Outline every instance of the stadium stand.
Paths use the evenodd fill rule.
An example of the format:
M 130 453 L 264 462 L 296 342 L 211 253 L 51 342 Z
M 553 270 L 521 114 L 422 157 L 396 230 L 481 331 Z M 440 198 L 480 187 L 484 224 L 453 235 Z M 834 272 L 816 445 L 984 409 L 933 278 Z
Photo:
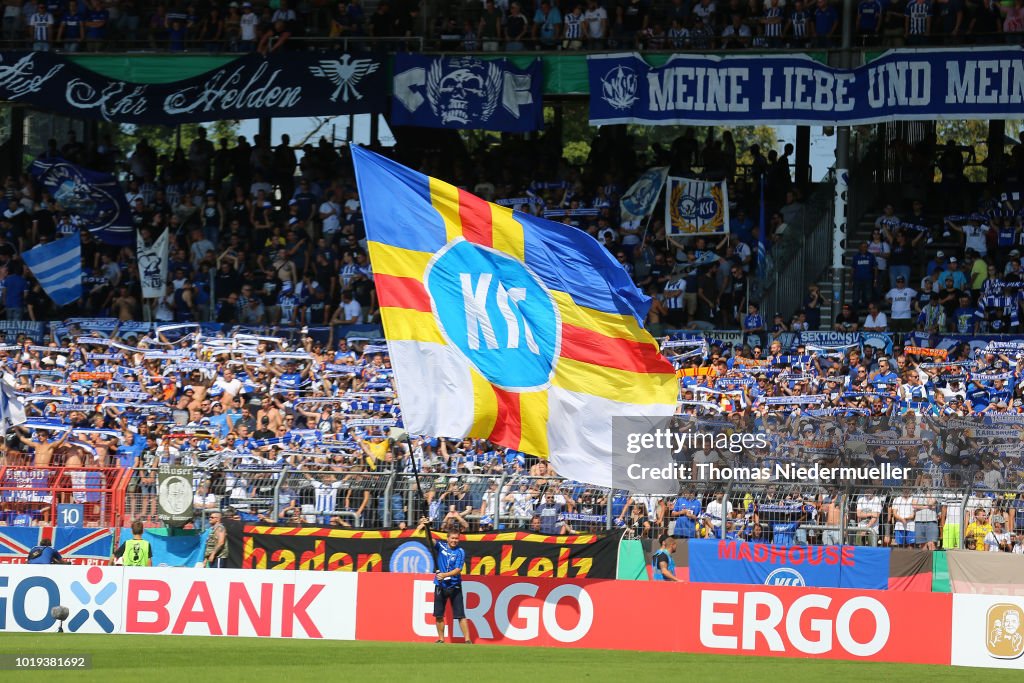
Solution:
M 828 49 L 838 47 L 841 30 L 839 3 L 822 1 L 754 2 L 699 0 L 563 3 L 499 1 L 474 6 L 378 0 L 341 2 L 199 2 L 179 3 L 74 1 L 66 3 L 6 3 L 3 19 L 3 49 L 94 51 L 146 50 L 180 52 L 271 52 L 348 44 L 380 49 L 461 51 L 578 50 L 625 49 L 659 50 Z M 859 47 L 885 47 L 1019 43 L 1024 27 L 1021 9 L 1012 3 L 865 1 L 857 3 L 854 35 Z

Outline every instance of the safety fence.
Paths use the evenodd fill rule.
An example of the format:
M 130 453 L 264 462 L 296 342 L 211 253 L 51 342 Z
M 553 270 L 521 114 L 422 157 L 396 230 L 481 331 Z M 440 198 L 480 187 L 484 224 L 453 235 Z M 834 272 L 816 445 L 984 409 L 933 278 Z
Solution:
M 682 482 L 677 495 L 642 495 L 545 476 L 424 472 L 417 478 L 410 472 L 361 471 L 326 466 L 314 468 L 265 466 L 194 469 L 194 526 L 205 529 L 211 512 L 236 512 L 243 521 L 287 525 L 313 525 L 361 529 L 412 529 L 428 518 L 432 529 L 456 528 L 470 533 L 520 530 L 553 535 L 597 533 L 617 528 L 628 538 L 657 538 L 662 532 L 681 538 L 720 538 L 785 545 L 855 545 L 906 548 L 951 549 L 984 544 L 970 525 L 979 509 L 989 518 L 1001 519 L 1014 542 L 1024 544 L 1024 495 L 1016 489 L 975 486 L 975 469 L 900 468 L 900 478 L 837 484 L 829 481 L 745 481 L 735 478 Z M 155 468 L 140 468 L 125 478 L 123 521 L 155 522 L 158 496 Z M 40 495 L 31 490 L 5 498 L 5 506 L 20 495 L 26 506 L 49 507 L 29 500 Z
M 131 469 L 111 468 L 0 466 L 0 522 L 6 526 L 29 526 L 52 525 L 86 527 L 120 527 L 125 504 L 126 491 L 132 473 Z

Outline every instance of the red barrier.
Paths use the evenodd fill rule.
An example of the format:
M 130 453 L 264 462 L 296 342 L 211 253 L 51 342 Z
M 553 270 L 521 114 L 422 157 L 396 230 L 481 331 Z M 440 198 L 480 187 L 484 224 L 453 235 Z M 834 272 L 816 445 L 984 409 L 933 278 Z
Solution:
M 944 594 L 909 594 L 880 591 L 618 581 L 574 581 L 520 578 L 478 577 L 463 582 L 467 616 L 473 641 L 500 644 L 803 657 L 939 664 L 950 664 L 952 596 Z M 357 639 L 415 642 L 436 639 L 432 614 L 433 589 L 430 575 L 361 574 L 357 604 Z M 462 640 L 457 627 L 449 639 Z
M 83 515 L 82 524 L 86 526 L 119 528 L 123 517 L 126 491 L 133 470 L 129 468 L 86 468 L 64 467 L 0 466 L 0 513 L 14 514 L 26 513 L 32 517 L 34 522 L 50 525 L 56 524 L 56 509 L 59 504 L 81 504 Z

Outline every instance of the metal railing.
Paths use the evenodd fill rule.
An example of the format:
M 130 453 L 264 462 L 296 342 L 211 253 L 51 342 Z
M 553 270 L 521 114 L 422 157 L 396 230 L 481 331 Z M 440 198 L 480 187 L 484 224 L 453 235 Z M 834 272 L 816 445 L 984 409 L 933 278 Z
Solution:
M 818 185 L 804 204 L 798 222 L 788 224 L 782 238 L 773 244 L 770 255 L 766 286 L 762 301 L 762 311 L 780 312 L 787 319 L 793 311 L 802 305 L 807 284 L 813 281 L 831 262 L 835 201 L 835 171 L 831 168 L 826 180 Z
M 25 526 L 67 524 L 94 527 L 116 527 L 121 525 L 125 491 L 132 474 L 131 468 L 32 467 L 28 466 L 0 466 L 0 525 Z M 58 520 L 58 512 L 63 505 L 75 506 L 75 520 Z

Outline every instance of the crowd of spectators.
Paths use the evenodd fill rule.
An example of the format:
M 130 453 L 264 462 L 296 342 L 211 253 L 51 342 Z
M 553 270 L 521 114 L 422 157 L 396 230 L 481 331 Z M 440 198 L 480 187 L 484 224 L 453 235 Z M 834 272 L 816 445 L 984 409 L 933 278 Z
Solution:
M 964 174 L 964 151 L 951 140 L 941 149 L 936 162 L 942 176 L 940 197 L 934 206 L 927 206 L 923 199 L 915 199 L 900 211 L 895 203 L 885 203 L 869 238 L 858 243 L 848 262 L 852 288 L 852 304 L 843 306 L 834 321 L 835 331 L 872 331 L 921 332 L 930 335 L 996 333 L 1020 333 L 1024 282 L 1022 204 L 1020 192 L 1001 190 L 1018 186 L 1024 151 L 1017 145 L 1010 160 L 1012 169 L 1004 183 L 990 183 L 981 193 L 972 192 Z
M 442 6 L 436 16 L 423 16 L 424 8 L 417 0 L 381 0 L 364 9 L 361 0 L 346 0 L 336 3 L 291 0 L 163 3 L 93 0 L 29 2 L 4 2 L 3 37 L 6 48 L 29 47 L 36 50 L 97 51 L 147 48 L 177 52 L 271 52 L 337 45 L 340 39 L 352 39 L 378 49 L 472 51 L 647 49 L 656 50 L 775 48 L 802 49 L 839 47 L 841 35 L 841 3 L 822 0 L 658 0 L 585 1 L 579 2 L 486 0 L 465 6 Z M 857 46 L 879 46 L 1019 43 L 1024 35 L 1024 7 L 1019 1 L 971 0 L 862 0 L 856 4 L 855 33 Z
M 185 148 L 161 159 L 144 139 L 122 156 L 108 140 L 51 142 L 44 153 L 125 175 L 133 219 L 146 242 L 171 229 L 171 278 L 165 298 L 143 301 L 134 251 L 100 245 L 72 216 L 26 178 L 6 180 L 0 230 L 3 300 L 8 320 L 110 315 L 123 321 L 152 320 L 163 328 L 126 329 L 108 341 L 75 326 L 56 326 L 48 347 L 27 342 L 0 351 L 29 406 L 29 427 L 9 436 L 4 466 L 137 467 L 128 515 L 152 519 L 155 464 L 196 464 L 199 508 L 235 506 L 247 517 L 269 521 L 401 526 L 425 513 L 437 523 L 488 529 L 495 521 L 549 533 L 600 528 L 610 503 L 616 522 L 642 535 L 665 530 L 690 535 L 678 497 L 641 500 L 559 479 L 545 463 L 481 440 L 452 441 L 391 431 L 399 414 L 385 345 L 348 339 L 351 324 L 380 322 L 348 151 L 324 141 L 295 151 L 290 142 L 208 140 L 202 133 Z M 862 538 L 898 545 L 937 543 L 908 540 L 908 509 L 919 522 L 949 524 L 954 498 L 968 491 L 1015 529 L 1024 524 L 1009 493 L 1020 488 L 1021 454 L 989 435 L 934 422 L 979 415 L 1017 434 L 1024 394 L 1019 378 L 1019 344 L 1003 341 L 976 352 L 966 338 L 947 350 L 923 349 L 904 338 L 814 346 L 793 333 L 822 325 L 800 310 L 797 329 L 780 322 L 766 325 L 746 292 L 756 270 L 758 191 L 765 179 L 769 241 L 781 239 L 804 211 L 789 169 L 790 150 L 749 150 L 752 164 L 739 168 L 732 136 L 698 138 L 688 130 L 669 148 L 656 147 L 644 163 L 603 133 L 593 140 L 591 158 L 582 169 L 564 163 L 544 140 L 508 139 L 475 157 L 431 153 L 409 163 L 494 201 L 573 224 L 602 241 L 654 300 L 648 322 L 655 334 L 690 326 L 662 345 L 679 372 L 681 414 L 729 430 L 774 433 L 774 441 L 739 458 L 710 447 L 687 454 L 690 464 L 857 463 L 910 467 L 910 480 L 870 479 L 844 500 L 847 518 L 866 525 Z M 729 182 L 733 224 L 729 238 L 666 244 L 660 220 L 622 222 L 617 199 L 648 162 Z M 708 499 L 693 519 L 692 534 L 711 534 L 722 525 L 738 538 L 796 543 L 833 541 L 809 527 L 828 521 L 840 492 L 825 483 L 811 488 L 732 491 L 730 501 Z M 18 254 L 35 243 L 78 231 L 82 234 L 86 297 L 72 309 L 55 310 L 24 268 Z M 966 234 L 964 248 L 1002 259 L 978 238 L 971 215 L 910 237 L 920 244 Z M 387 498 L 380 473 L 398 471 L 410 492 L 413 459 L 426 480 L 424 510 L 410 509 L 407 496 Z M 278 501 L 279 519 L 268 519 L 267 489 L 285 465 L 297 472 Z M 934 491 L 935 504 L 884 502 L 907 486 Z M 886 208 L 881 227 L 894 236 L 916 224 Z M 165 326 L 208 319 L 221 323 L 220 334 Z M 745 331 L 744 343 L 725 344 L 699 329 Z M 31 524 L 32 504 L 8 510 Z M 864 436 L 866 419 L 883 421 L 879 432 Z M 934 507 L 945 507 L 945 517 L 929 518 Z M 1008 250 L 1004 267 L 1020 259 Z
M 380 322 L 360 207 L 347 147 L 336 149 L 325 139 L 295 150 L 286 134 L 275 147 L 264 138 L 210 141 L 201 129 L 195 140 L 168 156 L 159 156 L 145 139 L 122 154 L 107 137 L 85 146 L 72 135 L 62 144 L 52 139 L 43 157 L 57 157 L 122 176 L 131 218 L 147 246 L 170 229 L 169 280 L 165 297 L 143 299 L 134 247 L 116 248 L 102 244 L 87 230 L 81 230 L 85 297 L 77 304 L 58 311 L 22 264 L 20 252 L 41 242 L 80 231 L 80 219 L 35 185 L 29 175 L 6 179 L 0 223 L 0 265 L 6 269 L 0 286 L 7 319 L 49 320 L 78 314 L 163 322 L 215 321 L 227 325 L 328 326 Z M 749 283 L 756 275 L 758 195 L 753 189 L 765 176 L 769 238 L 781 239 L 790 223 L 802 221 L 801 190 L 792 183 L 790 165 L 791 147 L 763 156 L 755 144 L 750 169 L 736 167 L 736 147 L 730 132 L 700 144 L 691 129 L 669 148 L 655 147 L 653 162 L 671 165 L 675 174 L 699 173 L 728 180 L 732 216 L 729 236 L 667 244 L 659 210 L 651 219 L 619 220 L 619 196 L 643 169 L 639 161 L 600 135 L 594 139 L 591 160 L 581 169 L 553 156 L 545 140 L 507 140 L 475 159 L 459 157 L 445 169 L 426 157 L 420 166 L 436 177 L 446 177 L 486 199 L 574 225 L 602 242 L 654 300 L 647 322 L 655 332 L 687 326 L 720 329 L 738 328 L 746 314 Z

